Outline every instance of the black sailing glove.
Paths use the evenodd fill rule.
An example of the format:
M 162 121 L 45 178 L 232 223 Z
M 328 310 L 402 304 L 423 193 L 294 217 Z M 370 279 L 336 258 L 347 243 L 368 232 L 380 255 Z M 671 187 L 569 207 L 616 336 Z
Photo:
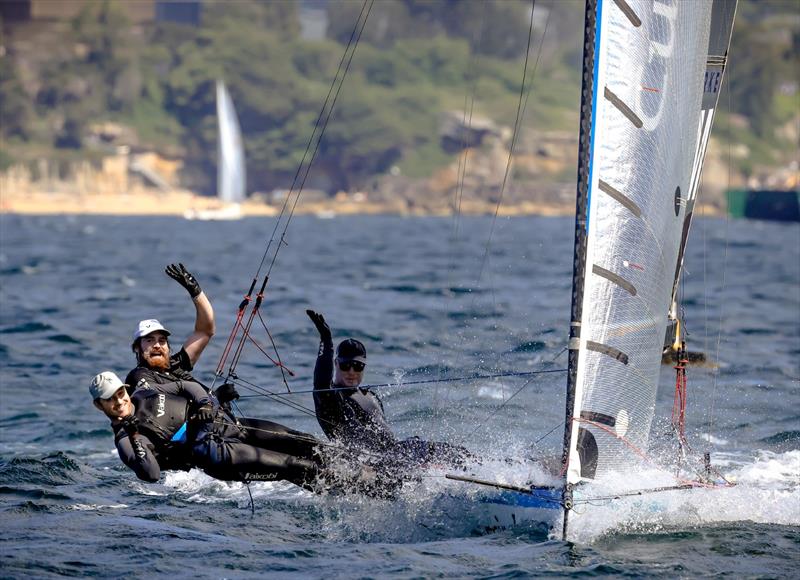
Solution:
M 231 402 L 231 401 L 239 399 L 240 396 L 233 383 L 225 383 L 216 389 L 214 393 L 220 403 L 224 405 Z
M 122 420 L 122 426 L 125 431 L 131 438 L 138 433 L 138 421 L 135 416 L 132 415 L 127 417 Z
M 321 339 L 324 343 L 332 343 L 332 336 L 331 331 L 322 314 L 320 314 L 312 310 L 306 310 L 307 314 L 316 327 Z
M 186 289 L 192 298 L 197 297 L 202 291 L 197 281 L 191 273 L 187 271 L 183 264 L 179 263 L 180 264 L 171 264 L 166 267 L 165 273 L 176 281 Z
M 210 403 L 205 403 L 195 409 L 193 414 L 190 418 L 191 421 L 201 423 L 206 423 L 211 422 L 214 418 L 215 413 L 213 405 Z

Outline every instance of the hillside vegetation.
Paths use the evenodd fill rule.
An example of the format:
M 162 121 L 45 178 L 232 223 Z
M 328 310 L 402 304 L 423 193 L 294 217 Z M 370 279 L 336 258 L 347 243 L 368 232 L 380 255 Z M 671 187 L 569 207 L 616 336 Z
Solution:
M 76 19 L 45 34 L 49 43 L 25 49 L 18 32 L 6 26 L 0 68 L 0 166 L 40 159 L 90 159 L 107 154 L 115 144 L 125 143 L 135 150 L 153 150 L 184 160 L 183 182 L 198 191 L 212 191 L 216 169 L 215 81 L 223 78 L 231 91 L 245 138 L 249 191 L 288 187 L 296 172 L 362 6 L 361 2 L 329 2 L 327 39 L 312 42 L 301 38 L 296 2 L 205 1 L 200 27 L 161 23 L 132 26 L 117 1 L 90 1 Z M 328 125 L 308 184 L 330 191 L 359 188 L 388 172 L 421 178 L 452 162 L 454 153 L 443 148 L 439 129 L 442 113 L 455 111 L 511 127 L 516 116 L 528 39 L 530 3 L 526 1 L 384 0 L 375 3 Z M 741 0 L 735 28 L 732 61 L 717 134 L 747 150 L 733 161 L 745 174 L 785 162 L 796 150 L 796 131 L 787 130 L 798 117 L 797 72 L 800 34 L 797 2 Z M 538 2 L 529 56 L 523 128 L 530 143 L 549 132 L 577 133 L 583 12 L 581 1 Z M 123 130 L 107 139 L 97 128 L 107 121 Z

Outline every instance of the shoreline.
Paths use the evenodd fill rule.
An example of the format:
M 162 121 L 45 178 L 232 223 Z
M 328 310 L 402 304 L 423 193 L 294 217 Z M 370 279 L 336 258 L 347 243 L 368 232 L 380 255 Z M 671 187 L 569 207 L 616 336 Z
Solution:
M 220 208 L 220 202 L 215 198 L 195 195 L 185 189 L 168 192 L 141 190 L 123 194 L 81 194 L 39 191 L 13 194 L 0 193 L 0 215 L 99 215 L 122 216 L 172 216 L 183 217 L 187 211 L 212 211 Z M 402 200 L 392 203 L 332 199 L 298 204 L 294 214 L 299 215 L 315 215 L 320 218 L 329 218 L 350 215 L 392 215 L 414 217 L 449 217 L 455 213 L 448 207 L 424 207 L 417 205 L 410 207 Z M 465 200 L 459 209 L 459 215 L 474 216 L 493 216 L 496 212 L 498 217 L 532 216 L 561 217 L 574 215 L 574 206 L 554 205 L 531 201 L 512 205 L 497 206 L 488 202 Z M 253 201 L 246 201 L 241 206 L 241 217 L 276 217 L 280 212 L 280 207 Z M 695 215 L 710 217 L 726 215 L 719 208 L 706 204 L 695 207 Z
M 220 209 L 221 205 L 216 198 L 195 195 L 188 191 L 178 190 L 167 192 L 142 190 L 123 194 L 81 194 L 39 191 L 13 194 L 0 193 L 0 214 L 37 215 L 103 215 L 126 216 L 174 216 L 183 217 L 187 211 L 211 211 Z M 300 203 L 294 213 L 298 215 L 315 215 L 324 218 L 344 215 L 452 216 L 451 208 L 425 207 L 417 205 L 410 207 L 401 199 L 394 203 L 332 199 L 331 200 Z M 498 216 L 531 215 L 565 216 L 574 214 L 574 208 L 561 207 L 532 202 L 510 206 L 502 206 L 497 210 Z M 274 217 L 280 213 L 281 207 L 254 201 L 246 201 L 240 205 L 242 217 Z M 496 208 L 494 204 L 470 201 L 462 204 L 459 212 L 463 215 L 494 215 Z

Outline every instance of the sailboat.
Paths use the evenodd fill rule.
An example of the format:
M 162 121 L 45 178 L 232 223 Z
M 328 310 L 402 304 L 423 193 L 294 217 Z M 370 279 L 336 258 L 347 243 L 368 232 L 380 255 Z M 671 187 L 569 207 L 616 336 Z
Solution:
M 218 155 L 217 196 L 221 205 L 217 208 L 203 209 L 188 209 L 184 214 L 185 219 L 204 220 L 230 220 L 242 218 L 241 205 L 245 198 L 245 188 L 246 178 L 244 150 L 239 123 L 232 99 L 223 81 L 219 80 L 216 83 L 216 100 L 218 131 Z
M 495 526 L 529 521 L 544 522 L 567 539 L 576 505 L 592 499 L 586 488 L 610 482 L 612 496 L 620 493 L 619 480 L 646 467 L 646 458 L 660 372 L 662 349 L 674 339 L 669 329 L 680 339 L 676 302 L 677 290 L 703 163 L 728 53 L 737 0 L 586 0 L 582 93 L 567 390 L 561 468 L 555 484 L 515 486 L 456 475 L 448 477 L 481 485 L 486 491 L 481 497 Z M 713 481 L 677 477 L 668 484 L 635 492 L 636 497 L 665 491 L 714 486 Z M 685 405 L 680 407 L 676 427 L 681 445 Z
M 574 509 L 598 500 L 597 489 L 602 488 L 608 496 L 646 498 L 652 509 L 663 492 L 682 492 L 699 487 L 710 489 L 730 485 L 718 479 L 708 460 L 700 477 L 680 467 L 686 457 L 684 429 L 685 395 L 677 379 L 673 424 L 679 446 L 679 463 L 670 473 L 655 465 L 669 480 L 645 489 L 625 489 L 635 473 L 655 467 L 647 458 L 663 349 L 673 343 L 681 344 L 683 336 L 677 317 L 677 292 L 706 150 L 725 69 L 737 0 L 586 0 L 583 69 L 567 389 L 560 470 L 520 486 L 458 474 L 447 474 L 448 478 L 477 486 L 469 500 L 487 520 L 478 527 L 504 527 L 530 521 L 547 526 L 568 540 L 586 510 Z M 296 196 L 280 233 L 280 218 L 240 309 L 216 372 L 221 378 L 230 357 L 228 380 L 236 379 L 234 370 L 259 308 L 271 270 L 296 203 Z M 321 138 L 324 122 L 309 142 L 310 152 Z M 319 119 L 328 119 L 332 105 L 326 100 Z M 344 74 L 336 77 L 329 95 L 344 81 Z M 266 270 L 258 294 L 254 294 L 263 266 Z M 265 259 L 274 240 L 276 246 L 270 263 Z M 271 362 L 284 370 L 280 357 Z

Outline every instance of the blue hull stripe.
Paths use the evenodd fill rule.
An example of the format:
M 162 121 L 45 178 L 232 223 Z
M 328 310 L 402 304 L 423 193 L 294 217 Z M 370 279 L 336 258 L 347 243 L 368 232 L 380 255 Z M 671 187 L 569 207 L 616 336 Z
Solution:
M 553 490 L 547 489 L 533 489 L 531 494 L 506 491 L 488 496 L 482 499 L 483 503 L 488 503 L 513 506 L 544 509 L 561 510 L 562 492 L 560 489 Z

